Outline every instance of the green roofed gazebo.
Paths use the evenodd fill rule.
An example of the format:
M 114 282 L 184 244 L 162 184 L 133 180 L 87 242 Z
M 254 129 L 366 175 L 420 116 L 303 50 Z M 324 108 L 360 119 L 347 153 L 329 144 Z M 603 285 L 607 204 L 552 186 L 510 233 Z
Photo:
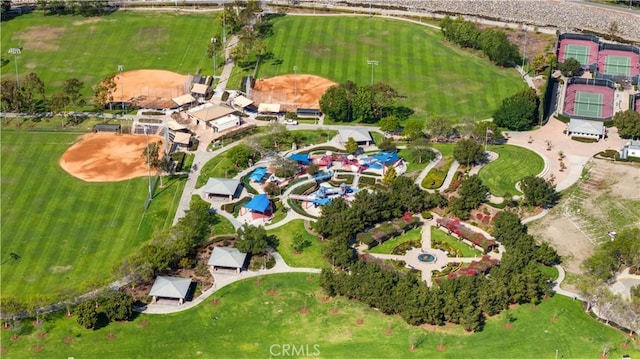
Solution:
M 155 303 L 159 297 L 165 298 L 178 299 L 180 304 L 183 304 L 189 290 L 192 281 L 190 278 L 186 278 L 162 276 L 158 276 L 155 281 L 149 293 L 149 295 L 153 297 L 153 302 Z
M 216 271 L 218 268 L 233 269 L 238 273 L 243 269 L 246 259 L 247 253 L 240 252 L 237 248 L 221 247 L 215 247 L 212 252 L 211 256 L 207 264 L 211 267 L 212 271 Z

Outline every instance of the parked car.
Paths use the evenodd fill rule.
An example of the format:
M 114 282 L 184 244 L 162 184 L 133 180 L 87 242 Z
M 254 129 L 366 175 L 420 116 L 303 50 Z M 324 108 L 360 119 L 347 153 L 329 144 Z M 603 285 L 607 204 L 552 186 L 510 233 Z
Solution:
M 297 121 L 288 119 L 288 120 L 285 121 L 285 124 L 288 125 L 298 125 L 298 122 Z

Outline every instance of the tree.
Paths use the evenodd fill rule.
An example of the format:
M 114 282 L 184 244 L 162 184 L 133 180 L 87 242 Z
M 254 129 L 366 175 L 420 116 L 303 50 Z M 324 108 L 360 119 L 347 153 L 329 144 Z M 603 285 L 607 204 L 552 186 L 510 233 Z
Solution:
M 85 328 L 90 329 L 94 328 L 97 323 L 98 319 L 98 313 L 96 307 L 92 301 L 86 301 L 79 304 L 76 308 L 77 320 L 78 324 L 79 324 Z
M 38 95 L 40 103 L 44 102 L 45 98 L 45 86 L 43 81 L 39 77 L 36 73 L 29 73 L 25 78 L 22 83 L 22 87 L 25 98 L 26 104 L 27 102 L 29 112 L 35 112 L 38 103 L 36 100 L 34 95 Z
M 615 125 L 618 129 L 618 133 L 621 138 L 629 139 L 640 138 L 640 113 L 639 113 L 630 109 L 629 110 L 618 112 L 614 116 L 613 120 Z
M 423 125 L 422 121 L 415 119 L 407 121 L 405 125 L 402 133 L 408 141 L 414 140 L 424 136 Z
M 103 109 L 108 103 L 111 111 L 112 107 L 114 98 L 114 92 L 116 88 L 115 77 L 113 74 L 104 78 L 97 87 L 95 93 L 93 101 L 95 107 L 99 109 Z
M 24 110 L 28 105 L 23 92 L 17 85 L 16 80 L 2 80 L 0 87 L 0 98 L 2 102 L 2 106 L 4 111 L 20 112 Z
M 419 138 L 409 143 L 408 147 L 409 151 L 414 159 L 420 164 L 424 162 L 429 162 L 435 159 L 436 154 L 433 150 L 429 145 L 429 142 L 423 138 Z
M 396 151 L 397 147 L 395 143 L 389 138 L 384 138 L 381 143 L 376 144 L 378 148 L 382 151 Z
M 160 169 L 162 165 L 163 161 L 160 157 L 160 147 L 158 142 L 150 142 L 143 150 L 142 156 L 149 165 L 149 166 L 155 169 Z
M 248 253 L 255 255 L 265 254 L 267 250 L 267 246 L 276 247 L 277 245 L 277 241 L 274 236 L 268 236 L 263 226 L 257 226 L 249 225 L 245 223 L 242 227 L 238 228 L 237 233 L 238 238 L 235 243 L 235 248 L 242 252 Z
M 296 253 L 301 253 L 304 249 L 312 245 L 311 240 L 310 240 L 302 233 L 298 233 L 294 234 L 293 239 L 291 246 L 292 250 Z
M 374 117 L 376 121 L 377 121 L 384 117 L 388 111 L 395 103 L 396 99 L 400 96 L 396 89 L 395 89 L 388 84 L 384 82 L 377 82 L 371 86 L 371 90 L 373 94 L 373 98 L 372 107 L 374 113 Z
M 396 171 L 394 167 L 390 167 L 388 168 L 387 168 L 383 176 L 382 183 L 388 186 L 392 185 L 398 176 Z
M 374 93 L 371 86 L 357 86 L 356 91 L 351 104 L 353 116 L 358 122 L 367 123 L 371 123 L 376 122 L 379 118 L 377 118 L 374 109 L 375 101 L 374 97 Z
M 344 87 L 335 85 L 331 87 L 324 93 L 319 101 L 321 111 L 330 119 L 334 121 L 350 121 L 352 118 L 350 114 L 350 109 L 351 105 L 349 99 L 348 92 Z
M 132 319 L 134 312 L 134 302 L 133 297 L 129 294 L 122 291 L 117 291 L 106 298 L 106 302 L 104 306 L 105 315 L 106 314 L 110 321 L 128 321 Z
M 433 117 L 427 120 L 424 126 L 425 131 L 433 138 L 437 141 L 446 140 L 454 133 L 454 130 L 451 122 L 447 117 L 436 116 L 438 117 Z
M 454 148 L 453 155 L 454 159 L 460 163 L 465 165 L 478 164 L 485 160 L 485 155 L 484 150 L 482 145 L 474 140 L 470 139 L 463 139 L 458 142 Z
M 281 188 L 274 182 L 268 182 L 264 187 L 264 192 L 271 196 L 279 196 L 281 192 Z
M 73 78 L 67 80 L 64 82 L 62 91 L 64 92 L 66 96 L 69 100 L 70 104 L 75 106 L 84 104 L 83 96 L 81 91 L 84 85 L 84 83 L 77 79 Z
M 499 29 L 489 28 L 482 31 L 478 37 L 478 40 L 480 47 L 490 60 L 495 62 L 499 66 L 512 66 L 520 62 L 520 54 L 517 47 L 511 43 L 505 33 Z
M 471 137 L 480 143 L 484 143 L 486 138 L 487 143 L 490 144 L 498 143 L 503 140 L 502 134 L 498 126 L 493 122 L 482 121 L 476 124 L 472 130 Z
M 539 99 L 534 89 L 528 88 L 510 97 L 504 99 L 499 109 L 493 114 L 494 122 L 497 126 L 506 128 L 510 130 L 521 131 L 530 129 L 537 121 L 538 117 Z
M 386 133 L 393 133 L 397 131 L 400 127 L 400 126 L 398 118 L 394 115 L 383 117 L 378 123 L 380 130 Z
M 277 156 L 271 164 L 274 169 L 275 169 L 274 173 L 277 177 L 284 178 L 290 178 L 294 176 L 298 172 L 300 168 L 297 162 L 293 160 L 283 157 Z
M 232 148 L 226 152 L 226 155 L 236 167 L 243 168 L 248 166 L 250 161 L 253 160 L 256 154 L 252 149 L 243 144 L 241 144 Z
M 540 72 L 544 70 L 547 66 L 548 65 L 545 56 L 541 54 L 538 54 L 533 57 L 530 63 L 536 75 Z
M 453 213 L 458 217 L 462 219 L 465 219 L 469 217 L 469 211 L 476 208 L 486 200 L 488 189 L 482 182 L 478 176 L 479 175 L 474 175 L 467 178 L 460 187 L 459 192 L 460 197 L 455 198 L 452 200 L 451 207 Z
M 554 205 L 559 198 L 559 194 L 555 190 L 555 186 L 542 178 L 534 176 L 527 176 L 521 180 L 521 188 L 524 195 L 524 200 L 525 204 L 535 206 L 541 206 L 547 208 Z
M 66 108 L 70 101 L 69 97 L 62 91 L 57 91 L 49 100 L 49 106 L 52 111 L 57 113 L 65 111 Z
M 347 140 L 347 142 L 345 144 L 345 151 L 350 154 L 355 154 L 359 147 L 357 143 L 353 137 L 349 137 Z
M 319 166 L 316 164 L 312 164 L 306 168 L 308 169 L 306 170 L 307 174 L 312 175 L 316 174 L 319 170 Z
M 580 73 L 581 69 L 581 65 L 579 61 L 577 59 L 573 58 L 569 58 L 559 65 L 559 70 L 562 72 L 563 76 L 568 77 L 578 76 Z

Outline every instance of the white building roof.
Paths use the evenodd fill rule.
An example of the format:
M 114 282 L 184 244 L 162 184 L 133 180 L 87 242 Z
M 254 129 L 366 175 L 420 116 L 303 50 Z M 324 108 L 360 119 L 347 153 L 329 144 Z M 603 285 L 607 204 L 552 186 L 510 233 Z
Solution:
M 240 124 L 239 117 L 235 115 L 231 114 L 225 116 L 209 122 L 210 125 L 219 129 L 223 130 L 233 126 L 238 125 Z
M 195 98 L 190 94 L 184 94 L 186 95 L 179 96 L 172 99 L 172 101 L 178 105 L 178 106 L 182 106 L 190 103 L 195 102 Z
M 604 129 L 604 122 L 595 120 L 575 119 L 571 119 L 569 124 L 568 131 L 572 133 L 575 133 L 591 135 L 603 136 L 605 132 Z
M 351 137 L 357 142 L 372 142 L 372 137 L 367 129 L 359 128 L 355 128 L 351 129 L 343 129 L 339 130 L 339 134 L 342 142 L 345 143 L 349 140 L 347 139 Z
M 240 183 L 239 180 L 235 179 L 213 178 L 209 178 L 202 190 L 205 193 L 209 193 L 219 195 L 223 195 L 232 196 L 235 194 L 238 187 Z
M 187 127 L 181 124 L 180 124 L 175 120 L 171 118 L 167 120 L 167 124 L 170 129 L 174 131 L 178 131 L 186 129 Z
M 151 296 L 163 297 L 168 298 L 184 299 L 188 293 L 189 287 L 192 282 L 190 278 L 168 277 L 162 276 L 158 276 L 153 285 L 149 294 Z
M 191 90 L 191 93 L 194 93 L 200 95 L 206 95 L 209 89 L 209 86 L 202 84 L 194 84 Z
M 173 142 L 176 143 L 181 144 L 188 145 L 190 141 L 191 135 L 190 133 L 180 132 L 175 132 L 174 134 L 175 136 Z
M 263 113 L 279 113 L 280 111 L 280 104 L 261 103 L 258 108 L 258 112 Z
M 208 262 L 208 266 L 217 266 L 235 268 L 242 268 L 246 259 L 247 253 L 240 252 L 237 248 L 215 247 Z
M 195 107 L 187 111 L 189 115 L 198 119 L 198 120 L 207 122 L 213 120 L 214 120 L 232 113 L 236 111 L 228 106 L 215 105 L 211 103 L 206 103 Z
M 233 103 L 234 105 L 239 107 L 244 108 L 252 104 L 254 102 L 244 96 L 240 95 L 233 99 Z

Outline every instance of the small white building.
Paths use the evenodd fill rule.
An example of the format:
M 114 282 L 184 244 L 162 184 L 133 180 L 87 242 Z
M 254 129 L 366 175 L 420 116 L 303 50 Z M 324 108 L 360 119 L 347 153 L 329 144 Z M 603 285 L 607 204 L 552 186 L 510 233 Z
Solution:
M 340 129 L 339 131 L 340 141 L 343 145 L 347 142 L 350 137 L 354 139 L 359 145 L 364 145 L 368 146 L 374 142 L 370 133 L 367 129 L 361 128 L 354 128 L 352 129 Z
M 629 157 L 633 157 L 640 158 L 640 141 L 636 140 L 632 140 L 628 142 L 619 150 L 621 160 L 622 159 L 626 159 Z
M 214 133 L 219 133 L 232 128 L 240 126 L 241 121 L 239 116 L 232 114 L 230 114 L 223 117 L 207 122 L 207 125 L 213 128 Z
M 593 138 L 599 140 L 606 136 L 606 129 L 603 121 L 598 120 L 576 119 L 571 118 L 567 131 L 567 135 L 571 137 L 578 137 Z
M 216 272 L 219 268 L 226 269 L 231 269 L 236 271 L 236 273 L 240 273 L 244 267 L 247 256 L 247 253 L 240 252 L 237 248 L 221 247 L 215 247 L 211 254 L 208 264 L 212 272 Z

